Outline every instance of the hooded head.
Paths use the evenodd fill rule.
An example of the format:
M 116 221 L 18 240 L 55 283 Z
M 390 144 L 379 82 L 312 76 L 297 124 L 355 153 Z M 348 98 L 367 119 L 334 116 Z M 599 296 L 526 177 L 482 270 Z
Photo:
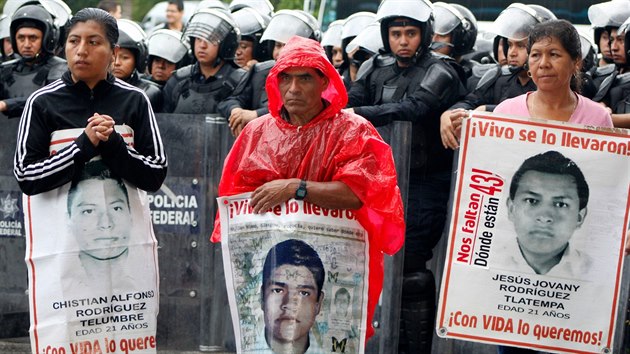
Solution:
M 278 57 L 276 63 L 269 73 L 266 83 L 266 89 L 268 94 L 269 108 L 270 113 L 275 117 L 279 117 L 283 103 L 279 88 L 278 79 L 278 75 L 282 72 L 290 68 L 303 67 L 312 68 L 321 72 L 329 81 L 327 88 L 322 94 L 322 98 L 330 104 L 323 110 L 327 113 L 318 115 L 321 116 L 330 117 L 337 113 L 346 106 L 348 99 L 345 87 L 341 78 L 334 67 L 327 58 L 325 51 L 317 41 L 297 36 L 294 36 L 288 41 Z

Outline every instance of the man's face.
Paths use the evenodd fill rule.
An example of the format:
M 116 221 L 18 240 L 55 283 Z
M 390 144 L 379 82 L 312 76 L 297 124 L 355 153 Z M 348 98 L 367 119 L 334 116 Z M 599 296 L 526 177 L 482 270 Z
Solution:
M 507 59 L 509 67 L 510 66 L 520 67 L 524 66 L 527 61 L 528 57 L 527 48 L 527 39 L 522 40 L 518 41 L 511 39 L 507 39 L 508 45 Z
M 28 27 L 21 27 L 16 33 L 16 40 L 18 52 L 22 57 L 29 58 L 33 58 L 40 52 L 42 45 L 42 39 L 43 35 L 42 31 L 36 28 Z
M 318 299 L 318 287 L 310 270 L 304 266 L 282 265 L 275 268 L 267 282 L 264 292 L 264 300 L 263 307 L 265 327 L 270 339 L 283 343 L 293 342 L 307 337 L 318 313 L 323 299 L 323 295 Z
M 253 51 L 254 45 L 252 41 L 248 40 L 241 40 L 235 54 L 235 60 L 236 64 L 242 67 L 246 66 L 249 61 L 253 59 Z
M 195 38 L 194 43 L 194 54 L 200 65 L 205 66 L 214 64 L 217 58 L 219 46 L 215 44 L 199 38 Z
M 152 61 L 151 66 L 151 74 L 154 80 L 159 81 L 166 81 L 171 77 L 172 73 L 176 68 L 176 64 L 169 61 L 163 58 L 159 57 L 155 57 Z
M 303 67 L 297 67 L 288 69 L 278 74 L 279 89 L 285 109 L 291 114 L 299 117 L 313 118 L 322 108 L 321 96 L 328 84 L 328 79 L 320 75 L 316 69 Z
M 181 22 L 183 15 L 183 11 L 179 11 L 176 4 L 168 4 L 166 11 L 166 20 L 168 24 L 175 24 Z
M 70 227 L 79 244 L 80 250 L 93 257 L 100 259 L 109 259 L 117 257 L 127 250 L 131 229 L 131 216 L 127 198 L 116 181 L 112 179 L 99 180 L 95 179 L 80 181 L 76 188 L 70 208 Z
M 115 62 L 113 70 L 113 75 L 117 78 L 122 79 L 126 79 L 130 77 L 134 70 L 136 65 L 135 61 L 135 57 L 132 51 L 126 48 L 119 48 L 118 52 L 115 57 Z
M 389 27 L 388 32 L 389 43 L 392 53 L 398 57 L 409 58 L 413 57 L 417 51 L 421 43 L 421 32 L 420 27 L 409 25 L 407 26 L 393 26 Z M 404 21 L 406 19 L 397 19 L 393 22 Z
M 335 296 L 334 302 L 337 314 L 340 315 L 346 316 L 347 314 L 350 303 L 350 300 L 349 295 L 343 294 L 336 297 Z
M 13 50 L 10 38 L 8 37 L 4 38 L 2 39 L 3 49 L 6 56 L 13 54 Z
M 340 47 L 333 46 L 332 51 L 332 63 L 335 68 L 338 68 L 343 64 L 344 60 L 342 50 L 344 50 Z
M 275 41 L 274 46 L 272 53 L 272 56 L 274 60 L 277 60 L 279 54 L 282 49 L 283 49 L 285 45 L 286 44 L 281 42 Z
M 513 222 L 519 244 L 527 253 L 541 255 L 558 254 L 564 250 L 575 230 L 581 226 L 586 215 L 586 207 L 580 211 L 576 180 L 572 175 L 563 175 L 547 173 L 536 171 L 527 171 L 521 178 L 513 200 L 508 200 L 508 218 Z
M 612 54 L 612 58 L 615 64 L 621 65 L 625 65 L 626 63 L 625 45 L 624 41 L 625 33 L 618 33 L 617 29 L 612 29 L 610 35 L 610 46 Z
M 611 58 L 612 56 L 610 45 L 610 37 L 608 31 L 602 31 L 601 35 L 600 36 L 598 45 L 601 52 L 604 58 Z
M 433 42 L 444 43 L 452 44 L 452 33 L 449 33 L 445 35 L 443 35 L 435 33 L 433 36 L 432 40 Z M 450 56 L 451 50 L 452 52 L 452 47 L 447 45 L 445 45 L 434 51 L 441 54 Z

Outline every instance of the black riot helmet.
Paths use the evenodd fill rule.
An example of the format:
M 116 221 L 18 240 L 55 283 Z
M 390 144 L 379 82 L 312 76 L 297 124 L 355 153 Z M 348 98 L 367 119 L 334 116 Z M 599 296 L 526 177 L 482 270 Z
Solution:
M 433 4 L 434 6 L 434 15 L 435 19 L 434 26 L 434 33 L 441 35 L 452 34 L 451 45 L 451 57 L 457 57 L 472 52 L 475 44 L 478 30 L 477 22 L 475 17 L 470 10 L 465 7 L 458 4 L 449 4 L 441 2 L 437 2 Z M 438 44 L 432 43 L 431 48 L 435 50 Z
M 241 33 L 241 39 L 253 42 L 253 56 L 256 60 L 261 61 L 269 59 L 270 57 L 265 49 L 259 44 L 263 33 L 270 21 L 270 17 L 260 13 L 251 7 L 244 7 L 232 13 L 232 16 Z
M 345 50 L 347 54 L 352 54 L 352 62 L 355 66 L 360 67 L 362 63 L 374 55 L 376 55 L 383 47 L 383 43 L 380 34 L 380 24 L 376 22 L 369 25 L 362 31 L 346 46 Z
M 311 15 L 303 11 L 297 10 L 278 10 L 272 17 L 260 40 L 262 44 L 267 46 L 269 53 L 272 53 L 275 42 L 286 43 L 292 36 L 298 36 L 315 40 L 321 42 L 321 31 L 316 19 Z
M 597 45 L 603 31 L 619 28 L 630 16 L 630 1 L 624 0 L 615 0 L 591 5 L 588 9 L 588 18 L 594 29 L 594 40 Z
M 344 63 L 348 63 L 349 59 L 345 50 L 348 44 L 363 30 L 372 23 L 376 22 L 376 14 L 369 12 L 364 11 L 355 13 L 348 17 L 344 23 L 342 30 L 341 37 L 342 45 L 341 43 L 342 52 Z
M 624 38 L 624 45 L 626 62 L 625 67 L 630 66 L 630 18 L 628 18 L 618 29 L 618 34 L 622 34 Z
M 151 73 L 151 64 L 154 58 L 157 57 L 162 58 L 172 63 L 179 65 L 188 53 L 190 48 L 188 46 L 186 41 L 181 41 L 182 34 L 178 31 L 167 29 L 159 29 L 153 32 L 152 32 L 148 39 L 148 65 L 149 73 Z
M 194 38 L 202 39 L 219 46 L 216 66 L 223 60 L 233 60 L 240 40 L 240 32 L 235 22 L 229 12 L 211 8 L 204 8 L 196 12 L 190 19 L 185 29 L 183 36 L 190 38 L 190 44 L 194 47 Z
M 323 35 L 322 38 L 321 44 L 324 49 L 329 60 L 332 62 L 333 58 L 333 48 L 336 47 L 342 48 L 342 38 L 341 40 L 342 31 L 345 20 L 335 20 L 329 24 L 328 28 Z
M 119 19 L 117 22 L 119 31 L 118 46 L 129 50 L 134 54 L 135 62 L 135 67 L 138 72 L 142 73 L 146 70 L 148 52 L 147 43 L 147 36 L 143 29 L 136 23 L 127 19 Z
M 257 11 L 261 14 L 270 17 L 273 15 L 274 9 L 273 5 L 271 4 L 269 0 L 232 0 L 228 6 L 229 10 L 233 13 L 243 8 L 247 7 L 252 8 Z
M 519 41 L 527 39 L 532 29 L 536 24 L 551 20 L 557 19 L 553 13 L 545 7 L 538 5 L 527 5 L 520 3 L 513 3 L 501 12 L 493 24 L 493 31 L 497 36 L 493 47 L 495 58 L 498 58 L 498 41 L 502 41 L 504 54 L 507 58 L 508 52 L 508 39 Z M 510 70 L 517 70 L 522 67 L 515 67 Z
M 391 52 L 389 41 L 389 27 L 394 25 L 403 26 L 411 25 L 419 27 L 421 31 L 421 42 L 416 54 L 411 60 L 413 61 L 418 56 L 428 51 L 433 35 L 433 24 L 434 20 L 433 13 L 433 5 L 427 0 L 383 0 L 379 6 L 377 13 L 376 18 L 380 23 L 380 28 L 381 36 L 385 51 Z M 398 58 L 397 59 L 406 61 L 406 58 Z M 401 18 L 405 21 L 394 21 Z
M 591 39 L 583 33 L 579 33 L 580 39 L 581 48 L 582 66 L 582 71 L 585 72 L 589 71 L 592 68 L 596 66 L 597 61 L 597 57 L 596 48 Z
M 42 33 L 42 38 L 41 53 L 45 53 L 50 55 L 54 55 L 56 46 L 59 39 L 59 30 L 55 24 L 53 16 L 41 5 L 26 5 L 16 10 L 12 17 L 10 28 L 10 35 L 14 52 L 19 54 L 16 39 L 16 34 L 19 28 L 26 27 L 31 27 L 39 29 Z

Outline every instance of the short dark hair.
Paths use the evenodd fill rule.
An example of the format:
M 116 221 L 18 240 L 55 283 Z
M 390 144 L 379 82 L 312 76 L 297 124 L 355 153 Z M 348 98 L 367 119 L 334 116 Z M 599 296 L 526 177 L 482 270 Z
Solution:
M 296 239 L 289 239 L 273 246 L 268 252 L 264 262 L 262 274 L 262 296 L 264 302 L 265 290 L 268 282 L 271 277 L 273 270 L 283 265 L 304 266 L 311 272 L 317 285 L 317 300 L 319 300 L 321 295 L 325 276 L 325 272 L 323 264 L 317 252 L 309 245 L 303 241 Z
M 179 12 L 182 12 L 184 9 L 184 4 L 182 0 L 169 0 L 168 3 L 169 4 L 174 4 L 176 5 Z
M 536 24 L 531 31 L 528 40 L 527 50 L 529 54 L 533 45 L 541 39 L 549 39 L 554 38 L 558 40 L 562 46 L 569 54 L 572 60 L 582 60 L 581 44 L 580 35 L 574 26 L 569 22 L 565 20 L 550 20 Z M 580 72 L 579 72 L 571 78 L 571 89 L 579 92 L 581 88 L 581 83 Z
M 80 172 L 75 175 L 71 182 L 70 188 L 68 192 L 67 203 L 67 207 L 68 215 L 71 215 L 71 211 L 72 203 L 75 197 L 78 184 L 83 181 L 92 179 L 99 180 L 103 180 L 110 179 L 114 180 L 125 196 L 127 206 L 129 209 L 129 199 L 126 187 L 122 179 L 111 172 L 102 160 L 95 160 L 87 163 Z
M 65 32 L 67 36 L 75 25 L 81 22 L 94 21 L 102 25 L 107 39 L 109 42 L 111 48 L 113 49 L 118 41 L 119 33 L 116 19 L 106 11 L 98 8 L 84 8 L 71 17 L 70 21 L 67 23 Z
M 564 175 L 570 175 L 574 177 L 577 185 L 577 192 L 579 199 L 579 210 L 584 209 L 587 205 L 589 197 L 589 187 L 582 172 L 575 162 L 556 151 L 549 151 L 535 155 L 526 159 L 516 172 L 512 178 L 509 191 L 509 198 L 513 201 L 522 176 L 529 171 L 534 171 L 551 174 Z
M 118 6 L 121 6 L 119 2 L 115 0 L 102 0 L 98 2 L 97 8 L 98 8 L 111 13 L 116 11 Z

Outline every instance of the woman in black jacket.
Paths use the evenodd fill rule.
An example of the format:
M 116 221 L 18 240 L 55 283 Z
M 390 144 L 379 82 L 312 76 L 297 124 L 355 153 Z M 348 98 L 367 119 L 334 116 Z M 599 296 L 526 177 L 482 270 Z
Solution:
M 32 94 L 29 98 L 21 119 L 16 150 L 14 173 L 23 192 L 29 195 L 50 191 L 71 181 L 89 160 L 99 155 L 112 173 L 143 190 L 154 191 L 159 189 L 166 175 L 167 163 L 160 135 L 150 103 L 142 90 L 117 79 L 108 72 L 118 49 L 115 46 L 119 35 L 116 20 L 106 12 L 98 9 L 87 8 L 78 12 L 69 22 L 65 50 L 69 70 L 58 80 Z M 72 137 L 65 146 L 55 145 L 54 136 Z M 50 149 L 51 145 L 61 146 L 57 149 Z

